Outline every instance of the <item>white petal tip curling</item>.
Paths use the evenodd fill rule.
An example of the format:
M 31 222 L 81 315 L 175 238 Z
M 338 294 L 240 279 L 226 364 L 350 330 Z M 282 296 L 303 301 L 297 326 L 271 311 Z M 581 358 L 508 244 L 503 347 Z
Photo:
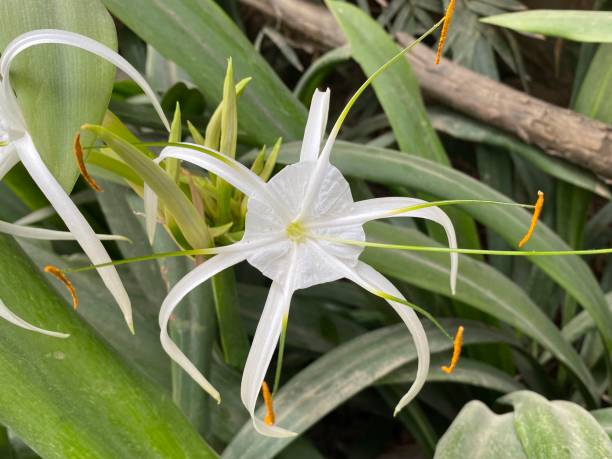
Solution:
M 275 425 L 269 425 L 257 418 L 253 417 L 253 425 L 255 430 L 262 435 L 269 437 L 276 438 L 289 438 L 294 437 L 298 435 L 297 433 L 282 428 Z
M 24 329 L 38 333 L 48 336 L 56 338 L 64 339 L 68 338 L 70 334 L 58 332 L 51 331 L 47 330 L 37 327 L 22 319 L 14 313 L 6 306 L 2 300 L 0 300 L 0 317 L 4 319 L 12 324 Z

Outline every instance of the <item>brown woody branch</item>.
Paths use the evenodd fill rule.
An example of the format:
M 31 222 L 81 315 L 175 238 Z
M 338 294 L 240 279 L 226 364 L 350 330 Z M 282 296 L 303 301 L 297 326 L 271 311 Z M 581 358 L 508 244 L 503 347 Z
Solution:
M 426 45 L 419 45 L 407 56 L 425 94 L 461 112 L 512 133 L 528 143 L 536 145 L 549 154 L 564 158 L 594 172 L 608 181 L 612 181 L 612 126 L 580 115 L 573 111 L 553 105 L 471 71 L 444 58 L 439 65 L 434 65 L 434 53 Z M 332 48 L 345 44 L 346 40 L 331 14 L 324 8 L 302 0 L 240 0 L 245 4 L 268 16 L 281 21 L 285 26 L 324 48 Z M 404 33 L 397 38 L 405 46 L 413 39 Z

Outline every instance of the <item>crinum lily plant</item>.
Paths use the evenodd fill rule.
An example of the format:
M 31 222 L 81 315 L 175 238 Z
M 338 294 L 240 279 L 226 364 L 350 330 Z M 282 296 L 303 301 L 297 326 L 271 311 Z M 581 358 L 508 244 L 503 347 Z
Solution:
M 58 240 L 76 240 L 93 263 L 100 264 L 110 262 L 110 258 L 100 240 L 115 240 L 124 238 L 110 235 L 96 235 L 79 210 L 46 166 L 29 133 L 16 96 L 11 86 L 9 73 L 12 62 L 21 52 L 33 46 L 45 44 L 60 44 L 79 48 L 92 53 L 106 60 L 120 68 L 140 86 L 151 101 L 168 130 L 169 124 L 152 90 L 142 76 L 121 56 L 106 46 L 88 37 L 67 31 L 51 29 L 43 29 L 29 32 L 18 36 L 6 46 L 0 59 L 0 77 L 2 78 L 0 92 L 0 181 L 18 162 L 22 163 L 29 174 L 68 228 L 69 232 L 57 231 L 21 225 L 0 221 L 0 231 L 14 236 L 37 239 Z M 96 268 L 104 283 L 115 299 L 123 314 L 128 327 L 133 331 L 132 313 L 130 301 L 114 266 Z M 67 337 L 68 335 L 46 331 L 27 323 L 13 314 L 0 298 L 0 316 L 14 324 L 27 329 L 58 337 Z
M 292 296 L 296 290 L 344 278 L 352 281 L 378 296 L 384 297 L 406 325 L 414 340 L 418 358 L 417 376 L 411 388 L 397 404 L 396 413 L 414 398 L 425 382 L 429 367 L 429 351 L 427 337 L 419 319 L 400 292 L 382 275 L 359 259 L 363 248 L 343 241 L 365 241 L 363 224 L 372 220 L 393 217 L 413 217 L 431 220 L 443 226 L 451 248 L 456 249 L 456 238 L 452 223 L 445 213 L 437 207 L 418 207 L 425 202 L 414 198 L 393 197 L 354 202 L 348 182 L 329 160 L 333 145 L 341 123 L 337 123 L 321 151 L 320 145 L 325 131 L 330 95 L 329 91 L 314 93 L 305 131 L 299 162 L 284 168 L 266 183 L 240 163 L 219 153 L 194 145 L 170 146 L 163 149 L 157 161 L 174 158 L 199 166 L 228 182 L 248 197 L 244 237 L 237 243 L 212 250 L 216 255 L 194 269 L 173 287 L 163 302 L 159 317 L 162 345 L 167 352 L 199 385 L 216 399 L 220 400 L 219 394 L 169 337 L 168 326 L 174 310 L 189 292 L 218 273 L 245 260 L 273 281 L 246 361 L 241 384 L 241 398 L 251 416 L 256 430 L 266 436 L 287 437 L 295 434 L 256 417 L 255 410 L 258 397 L 282 330 L 286 325 Z M 450 284 L 454 293 L 458 266 L 457 253 L 451 253 Z

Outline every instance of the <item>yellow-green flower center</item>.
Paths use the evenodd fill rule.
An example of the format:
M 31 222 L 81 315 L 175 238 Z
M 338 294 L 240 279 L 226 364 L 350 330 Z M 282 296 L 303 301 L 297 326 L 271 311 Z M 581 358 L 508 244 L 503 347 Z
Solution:
M 297 221 L 292 221 L 286 228 L 286 233 L 289 238 L 290 239 L 296 242 L 303 242 L 305 238 L 305 229 L 301 222 Z

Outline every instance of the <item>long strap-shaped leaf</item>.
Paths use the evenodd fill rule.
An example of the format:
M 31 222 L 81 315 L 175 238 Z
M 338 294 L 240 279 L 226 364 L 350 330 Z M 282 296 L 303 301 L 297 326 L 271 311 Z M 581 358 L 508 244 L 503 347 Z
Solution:
M 186 1 L 182 0 L 102 0 L 110 11 L 163 55 L 175 62 L 188 73 L 207 98 L 215 102 L 221 101 L 227 58 L 233 57 L 236 78 L 254 77 L 248 88 L 241 97 L 239 118 L 241 127 L 256 144 L 272 144 L 278 136 L 288 139 L 297 139 L 301 137 L 306 118 L 306 111 L 297 99 L 288 90 L 235 24 L 213 0 Z
M 463 173 L 418 157 L 411 157 L 392 150 L 360 145 L 339 141 L 334 148 L 333 162 L 344 174 L 386 184 L 402 185 L 433 194 L 443 199 L 481 199 L 511 202 L 507 197 Z M 612 351 L 612 316 L 609 311 L 602 291 L 586 263 L 577 256 L 564 256 L 562 257 L 534 257 L 529 259 L 543 270 L 589 311 L 606 342 L 606 347 Z M 462 206 L 463 210 L 499 234 L 512 245 L 516 244 L 529 226 L 531 217 L 524 209 L 490 206 Z M 553 231 L 544 224 L 540 222 L 536 231 L 524 250 L 571 250 Z M 284 164 L 293 163 L 297 158 L 300 145 L 296 143 L 283 145 L 283 149 L 278 161 Z
M 303 432 L 316 422 L 343 402 L 397 368 L 416 359 L 415 347 L 402 324 L 383 328 L 366 334 L 342 345 L 320 358 L 297 375 L 280 390 L 274 401 L 277 423 L 297 433 Z M 265 437 L 256 433 L 251 423 L 247 423 L 224 452 L 222 457 L 226 459 L 263 459 L 272 458 L 292 440 Z M 471 331 L 466 336 L 466 344 L 508 340 L 504 336 L 476 323 L 468 323 L 465 328 Z M 451 349 L 452 343 L 437 330 L 425 323 L 431 351 L 436 352 Z M 444 321 L 445 326 L 452 328 L 457 325 Z
M 46 458 L 86 457 L 131 458 L 213 458 L 217 455 L 198 436 L 166 395 L 135 370 L 128 368 L 66 305 L 41 277 L 12 238 L 0 235 L 0 296 L 17 314 L 35 325 L 69 333 L 71 338 L 62 340 L 34 334 L 7 323 L 0 323 L 0 421 L 11 429 L 40 455 Z

